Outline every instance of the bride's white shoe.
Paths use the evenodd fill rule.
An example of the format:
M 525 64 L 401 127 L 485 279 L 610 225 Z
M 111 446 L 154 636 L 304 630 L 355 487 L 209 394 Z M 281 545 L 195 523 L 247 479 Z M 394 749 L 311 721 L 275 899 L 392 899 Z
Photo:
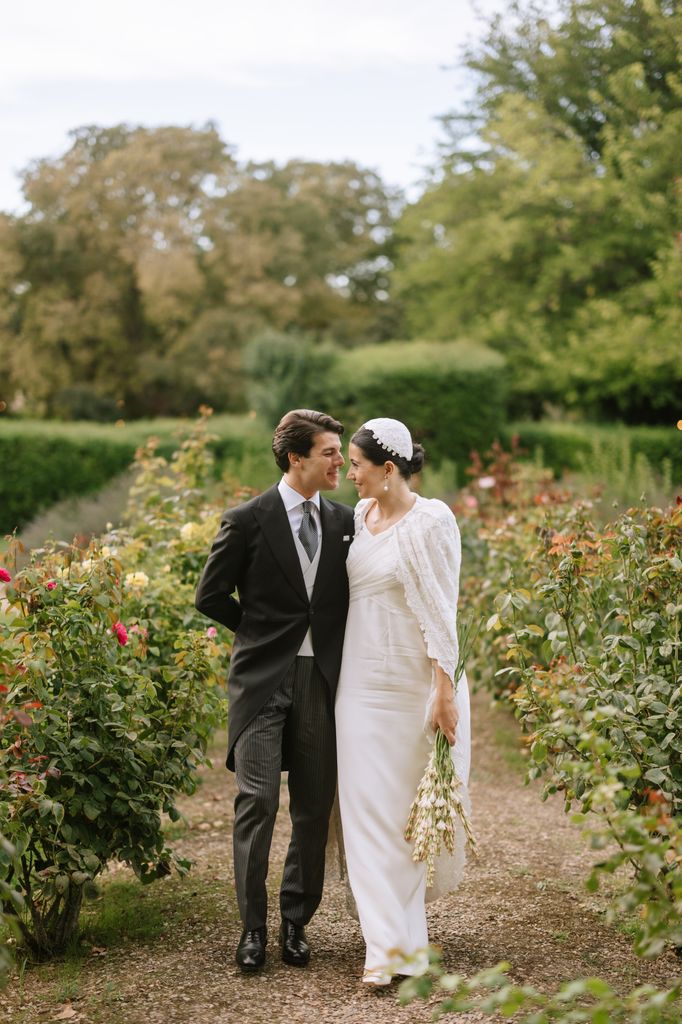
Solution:
M 362 978 L 363 983 L 376 988 L 388 986 L 391 982 L 392 978 L 391 974 L 384 970 L 378 969 L 365 969 Z

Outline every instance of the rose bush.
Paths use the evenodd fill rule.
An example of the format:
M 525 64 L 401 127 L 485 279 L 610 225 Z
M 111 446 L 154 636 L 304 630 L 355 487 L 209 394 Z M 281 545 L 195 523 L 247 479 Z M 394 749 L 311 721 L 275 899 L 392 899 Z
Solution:
M 462 605 L 487 618 L 488 632 L 480 638 L 472 668 L 498 698 L 508 698 L 523 724 L 530 755 L 529 778 L 545 775 L 545 795 L 561 791 L 568 811 L 579 810 L 596 850 L 615 844 L 616 852 L 597 862 L 589 885 L 597 886 L 600 874 L 628 864 L 635 878 L 617 904 L 625 910 L 642 909 L 636 932 L 636 949 L 653 956 L 667 943 L 682 946 L 682 691 L 680 676 L 680 614 L 682 610 L 682 507 L 630 509 L 602 529 L 591 520 L 591 503 L 574 499 L 557 488 L 542 472 L 517 467 L 498 449 L 490 453 L 489 464 L 475 463 L 473 485 L 461 496 L 459 511 L 465 551 Z
M 23 901 L 20 894 L 10 883 L 19 851 L 0 830 L 0 934 L 6 938 L 15 932 L 14 924 L 16 916 L 23 908 Z M 4 682 L 0 682 L 0 739 L 2 747 L 8 735 L 16 736 L 22 730 L 22 722 L 30 724 L 31 718 L 25 711 L 9 710 L 6 705 L 6 695 L 9 688 Z M 7 941 L 0 941 L 0 989 L 4 985 L 11 962 Z M 22 783 L 25 791 L 37 785 L 37 780 L 33 771 L 25 774 Z M 0 760 L 0 785 L 4 790 L 9 781 L 5 760 Z M 0 680 L 6 677 L 8 665 L 6 658 L 8 652 L 0 650 Z M 5 574 L 11 579 L 9 573 Z
M 5 866 L 3 904 L 33 956 L 44 958 L 64 950 L 76 932 L 82 899 L 96 892 L 95 880 L 113 858 L 128 863 L 144 883 L 189 865 L 176 857 L 163 836 L 163 814 L 176 821 L 175 795 L 193 791 L 210 735 L 226 713 L 222 683 L 230 650 L 194 609 L 193 596 L 199 569 L 214 529 L 213 511 L 203 512 L 201 485 L 210 469 L 204 417 L 170 464 L 155 457 L 153 446 L 140 453 L 128 527 L 96 540 L 84 554 L 70 548 L 47 550 L 8 582 L 0 622 L 0 653 L 6 709 L 0 776 L 0 828 L 7 841 L 0 863 Z M 198 519 L 197 531 L 181 530 Z

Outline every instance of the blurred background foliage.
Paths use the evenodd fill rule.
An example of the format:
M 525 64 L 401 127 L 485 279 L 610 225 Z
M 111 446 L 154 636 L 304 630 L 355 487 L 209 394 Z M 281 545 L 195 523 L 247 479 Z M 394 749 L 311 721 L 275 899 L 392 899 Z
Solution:
M 468 105 L 443 115 L 440 155 L 416 201 L 409 203 L 374 172 L 350 162 L 241 163 L 211 123 L 201 127 L 86 126 L 75 130 L 66 153 L 34 162 L 23 173 L 24 213 L 0 216 L 0 397 L 12 415 L 98 420 L 194 414 L 201 401 L 235 414 L 255 406 L 269 422 L 307 393 L 336 411 L 364 408 L 361 396 L 346 385 L 350 375 L 378 380 L 377 360 L 346 362 L 350 350 L 401 339 L 410 344 L 386 349 L 383 363 L 390 372 L 424 341 L 481 343 L 506 358 L 504 401 L 497 385 L 492 396 L 511 418 L 575 418 L 643 424 L 671 423 L 679 418 L 682 263 L 680 144 L 682 137 L 681 16 L 675 0 L 525 0 L 491 21 L 482 42 L 460 59 L 478 85 Z M 429 349 L 431 374 L 452 372 L 448 359 L 434 359 Z M 386 400 L 396 380 L 383 383 Z

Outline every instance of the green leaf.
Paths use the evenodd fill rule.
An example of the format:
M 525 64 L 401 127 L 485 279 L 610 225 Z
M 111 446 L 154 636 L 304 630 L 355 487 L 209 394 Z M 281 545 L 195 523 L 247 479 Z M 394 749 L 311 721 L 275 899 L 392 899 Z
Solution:
M 101 808 L 89 801 L 84 804 L 83 810 L 86 816 L 89 820 L 93 821 L 99 816 L 101 812 Z
M 531 747 L 531 755 L 536 762 L 539 763 L 545 760 L 547 756 L 547 747 L 542 741 L 536 740 Z
M 589 977 L 584 980 L 585 991 L 597 998 L 605 998 L 612 995 L 613 991 L 610 985 L 602 979 L 595 977 Z
M 93 851 L 87 850 L 83 855 L 83 862 L 89 872 L 96 872 L 100 866 L 100 860 Z

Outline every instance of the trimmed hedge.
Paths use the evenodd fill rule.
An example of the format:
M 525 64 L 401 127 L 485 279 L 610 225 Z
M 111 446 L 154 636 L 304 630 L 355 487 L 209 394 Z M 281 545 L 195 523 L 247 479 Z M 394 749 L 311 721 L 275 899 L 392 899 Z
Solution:
M 569 424 L 554 422 L 517 422 L 506 427 L 503 432 L 503 440 L 508 446 L 513 435 L 518 435 L 522 447 L 531 455 L 540 454 L 544 463 L 559 476 L 564 470 L 580 470 L 589 467 L 590 456 L 607 456 L 612 463 L 621 467 L 625 460 L 642 453 L 655 471 L 663 471 L 665 459 L 669 463 L 674 483 L 682 482 L 682 432 L 674 426 L 664 427 L 580 424 Z
M 131 463 L 134 450 L 129 445 L 94 439 L 81 441 L 45 436 L 14 436 L 0 438 L 0 531 L 5 534 L 22 527 L 39 512 L 65 497 L 85 494 L 96 490 Z
M 348 436 L 368 418 L 389 416 L 405 421 L 415 438 L 424 444 L 429 461 L 436 464 L 446 457 L 462 468 L 468 464 L 471 449 L 486 449 L 502 432 L 505 420 L 507 390 L 504 358 L 489 348 L 463 342 L 393 342 L 366 346 L 340 353 L 333 366 L 311 396 L 320 407 L 340 418 L 347 426 Z
M 160 437 L 159 452 L 167 457 L 179 446 L 175 434 L 183 421 L 166 419 L 155 421 L 140 421 L 120 427 L 90 423 L 61 423 L 49 421 L 7 420 L 0 423 L 0 533 L 8 533 L 21 528 L 43 510 L 63 498 L 80 496 L 94 492 L 131 464 L 137 448 L 151 436 Z M 216 457 L 218 472 L 227 460 L 262 459 L 270 450 L 270 436 L 259 422 L 244 416 L 219 416 L 210 421 L 209 431 L 219 437 L 210 444 Z

